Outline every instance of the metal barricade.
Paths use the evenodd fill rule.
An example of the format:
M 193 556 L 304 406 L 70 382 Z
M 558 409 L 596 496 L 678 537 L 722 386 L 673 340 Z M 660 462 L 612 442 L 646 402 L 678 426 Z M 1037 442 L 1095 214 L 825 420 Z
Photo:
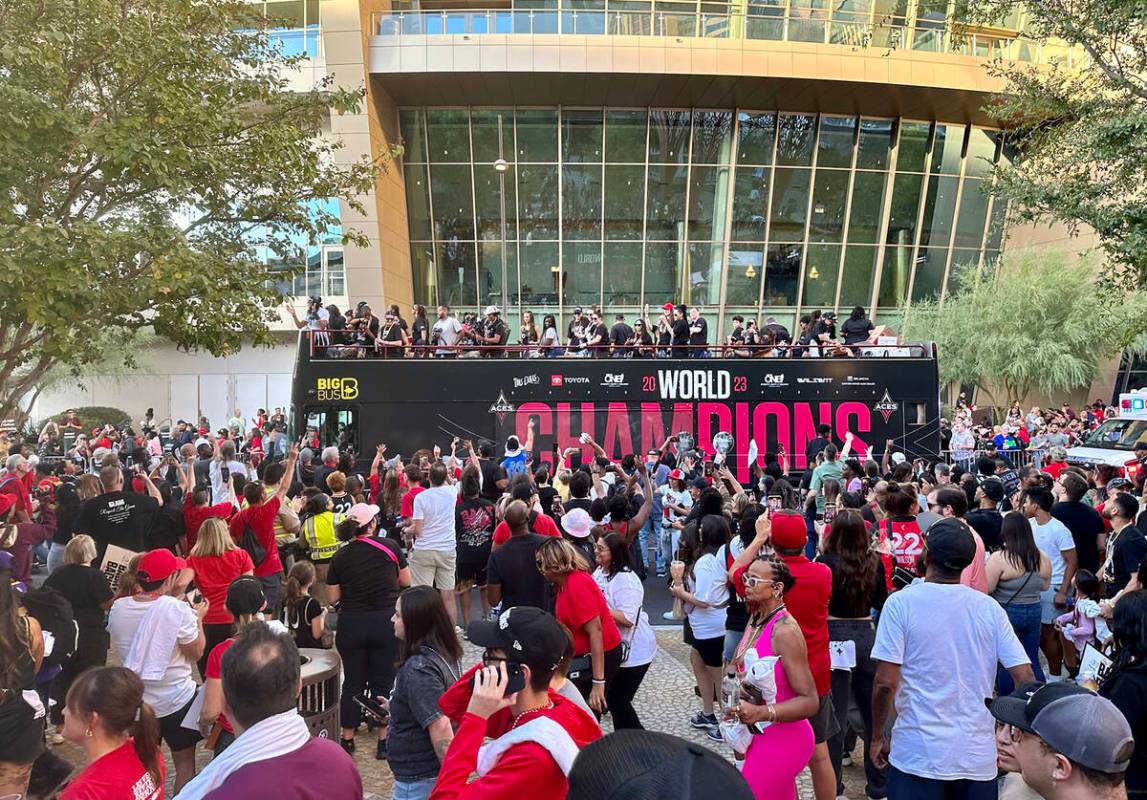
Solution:
M 313 736 L 337 740 L 340 724 L 339 709 L 340 687 L 340 658 L 334 650 L 304 648 L 299 651 L 302 659 L 301 672 L 302 687 L 298 701 L 298 709 Z

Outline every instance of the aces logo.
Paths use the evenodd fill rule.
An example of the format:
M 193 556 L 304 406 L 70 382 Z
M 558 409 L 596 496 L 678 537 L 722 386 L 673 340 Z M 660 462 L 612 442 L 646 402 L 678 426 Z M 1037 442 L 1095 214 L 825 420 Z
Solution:
M 886 424 L 889 422 L 891 416 L 899 410 L 899 403 L 892 399 L 886 388 L 881 398 L 873 407 L 873 411 L 879 412 L 882 416 Z
M 506 399 L 504 392 L 500 392 L 498 397 L 488 411 L 494 414 L 498 417 L 499 423 L 504 423 L 505 418 L 510 414 L 514 413 L 516 407 Z

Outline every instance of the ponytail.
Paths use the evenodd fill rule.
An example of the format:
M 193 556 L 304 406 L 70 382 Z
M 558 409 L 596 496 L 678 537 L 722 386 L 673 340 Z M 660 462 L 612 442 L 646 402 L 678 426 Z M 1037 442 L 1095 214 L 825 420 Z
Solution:
M 366 531 L 368 526 L 360 526 L 356 520 L 350 517 L 345 517 L 336 527 L 336 535 L 339 540 L 344 542 L 348 542 Z
M 302 560 L 296 562 L 289 572 L 285 586 L 285 594 L 283 607 L 298 614 L 300 603 L 308 597 L 305 587 L 314 581 L 316 576 L 314 565 L 308 561 Z
M 159 759 L 160 755 L 160 733 L 159 722 L 151 706 L 142 700 L 137 712 L 137 720 L 131 728 L 134 749 L 138 757 L 157 787 L 162 788 L 162 783 Z

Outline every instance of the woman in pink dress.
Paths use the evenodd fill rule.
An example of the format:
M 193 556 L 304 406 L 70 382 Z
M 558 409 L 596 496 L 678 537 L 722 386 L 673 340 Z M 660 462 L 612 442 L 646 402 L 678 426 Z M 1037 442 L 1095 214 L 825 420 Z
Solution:
M 757 657 L 780 656 L 774 667 L 776 697 L 774 702 L 758 705 L 741 696 L 739 704 L 729 711 L 746 724 L 769 723 L 763 733 L 755 734 L 746 754 L 743 774 L 757 800 L 797 800 L 796 777 L 809 761 L 814 749 L 814 736 L 808 719 L 818 713 L 819 703 L 815 683 L 808 665 L 805 640 L 799 626 L 785 610 L 784 594 L 796 583 L 787 566 L 776 557 L 752 561 L 737 577 L 753 615 L 737 650 L 734 662 L 739 676 L 745 677 L 746 654 L 755 651 Z

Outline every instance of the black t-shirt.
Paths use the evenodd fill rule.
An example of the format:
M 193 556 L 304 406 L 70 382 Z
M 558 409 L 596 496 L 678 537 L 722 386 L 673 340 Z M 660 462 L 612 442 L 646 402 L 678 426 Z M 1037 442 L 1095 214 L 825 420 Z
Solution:
M 501 496 L 502 492 L 497 486 L 497 481 L 507 479 L 505 469 L 492 459 L 480 459 L 480 469 L 482 477 L 482 486 L 480 492 L 481 497 L 495 503 Z
M 819 341 L 821 336 L 827 334 L 829 339 L 836 339 L 836 333 L 835 325 L 823 319 L 817 321 L 812 331 L 812 338 L 814 342 Z
M 994 509 L 974 509 L 966 513 L 964 519 L 980 536 L 987 552 L 993 552 L 1003 547 L 1001 530 L 1003 517 L 1001 513 Z
M 547 583 L 537 567 L 535 559 L 537 550 L 547 537 L 536 534 L 526 534 L 512 537 L 490 554 L 487 571 L 489 585 L 500 585 L 502 592 L 502 609 L 518 606 L 533 606 L 547 610 L 549 597 Z
M 153 517 L 160 507 L 158 501 L 151 497 L 121 490 L 102 494 L 84 502 L 74 532 L 91 534 L 97 546 L 97 558 L 95 563 L 101 563 L 107 547 L 112 544 L 139 553 L 149 549 L 148 537 Z
M 593 346 L 595 351 L 600 354 L 608 352 L 609 340 L 609 333 L 604 323 L 600 322 L 591 326 L 587 332 L 587 341 L 595 338 L 600 337 L 599 341 Z
M 554 517 L 553 510 L 554 499 L 560 496 L 559 492 L 553 486 L 538 486 L 539 501 L 544 512 L 549 516 Z
M 406 557 L 391 539 L 373 539 L 391 551 L 397 559 L 397 563 L 373 545 L 363 541 L 353 540 L 338 551 L 330 562 L 327 580 L 328 585 L 338 585 L 341 591 L 340 609 L 346 612 L 393 611 L 400 590 L 397 579 L 399 570 L 407 566 Z
M 573 351 L 579 351 L 586 346 L 589 336 L 589 325 L 572 321 L 569 327 L 567 340 L 569 349 Z
M 611 327 L 609 338 L 610 342 L 616 346 L 620 347 L 625 345 L 634 336 L 634 332 L 632 328 L 624 322 L 617 322 Z
M 865 341 L 869 336 L 874 327 L 873 323 L 866 317 L 859 320 L 848 319 L 842 324 L 841 333 L 843 335 L 845 344 L 855 344 Z
M 196 486 L 210 486 L 210 466 L 213 459 L 208 458 L 206 459 L 198 459 L 193 466 L 193 473 Z M 126 481 L 124 485 L 130 485 Z
M 425 345 L 429 343 L 428 334 L 429 328 L 427 320 L 418 316 L 413 321 L 411 329 L 411 333 L 412 343 L 416 345 Z
M 345 493 L 340 496 L 331 495 L 333 506 L 333 513 L 336 515 L 345 515 L 348 510 L 355 504 L 355 499 L 350 495 Z
M 104 631 L 105 610 L 100 606 L 114 596 L 106 578 L 97 568 L 86 565 L 66 564 L 53 571 L 44 582 L 44 586 L 60 593 L 71 605 L 74 618 L 80 631 Z
M 322 606 L 315 598 L 307 596 L 303 602 L 293 607 L 284 607 L 280 613 L 280 620 L 291 632 L 298 648 L 323 648 L 322 640 L 313 636 L 312 622 L 322 614 Z
M 1102 517 L 1094 508 L 1082 502 L 1057 502 L 1051 509 L 1051 515 L 1065 525 L 1071 533 L 1076 549 L 1079 569 L 1085 569 L 1098 574 L 1101 561 L 1098 544 L 1098 537 L 1105 529 Z
M 779 344 L 790 343 L 792 342 L 791 334 L 787 328 L 778 323 L 771 323 L 764 326 L 763 330 L 773 334 L 775 343 Z
M 674 355 L 684 355 L 684 346 L 689 343 L 689 323 L 683 318 L 681 319 L 675 319 L 672 324 L 672 345 L 676 348 L 680 348 Z
M 1125 784 L 1129 797 L 1138 798 L 1147 795 L 1147 664 L 1138 664 L 1118 671 L 1104 682 L 1099 689 L 1099 695 L 1108 699 L 1119 709 L 1130 725 L 1135 745 L 1125 777 Z
M 175 550 L 180 540 L 185 534 L 185 526 L 182 505 L 174 503 L 166 503 L 152 515 L 152 521 L 148 533 L 147 543 L 150 548 L 161 548 Z
M 584 317 L 575 317 L 567 324 L 567 340 L 583 336 L 585 328 L 588 327 L 588 320 Z
M 832 573 L 832 593 L 830 597 L 828 614 L 840 618 L 859 618 L 869 616 L 872 608 L 881 609 L 887 597 L 887 586 L 883 562 L 877 557 L 873 585 L 865 602 L 854 606 L 848 604 L 844 596 L 843 589 L 844 576 L 840 566 L 840 557 L 835 553 L 822 553 L 815 560 L 828 566 Z
M 495 523 L 495 508 L 493 502 L 480 497 L 475 499 L 464 500 L 455 507 L 455 525 L 457 545 L 457 561 L 461 563 L 474 564 L 485 564 L 490 554 Z
M 745 332 L 744 328 L 738 325 L 733 328 L 729 335 L 729 342 L 734 345 L 744 343 L 745 339 Z
M 1132 574 L 1136 573 L 1147 558 L 1147 540 L 1142 532 L 1135 526 L 1128 526 L 1119 532 L 1110 546 L 1113 552 L 1112 559 L 1112 571 L 1114 578 L 1111 584 L 1111 594 L 1117 592 L 1126 587 Z
M 330 493 L 326 481 L 327 476 L 333 472 L 337 471 L 337 467 L 331 467 L 324 464 L 319 464 L 314 471 L 313 486 L 325 493 Z
M 697 346 L 705 345 L 708 343 L 707 328 L 707 321 L 703 318 L 699 317 L 698 319 L 690 321 L 689 326 L 688 341 L 690 345 Z

